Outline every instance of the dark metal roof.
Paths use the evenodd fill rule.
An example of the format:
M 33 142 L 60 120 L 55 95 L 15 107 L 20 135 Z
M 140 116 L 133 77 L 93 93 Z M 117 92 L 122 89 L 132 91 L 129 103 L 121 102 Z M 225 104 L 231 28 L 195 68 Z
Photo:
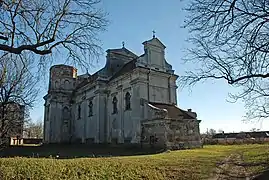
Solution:
M 129 62 L 125 64 L 116 72 L 112 76 L 110 79 L 110 80 L 114 79 L 119 76 L 131 71 L 136 68 L 136 66 L 135 64 L 137 60 L 139 57 L 133 53 L 129 50 L 125 48 L 120 48 L 122 49 L 109 49 L 106 51 L 107 53 L 111 52 L 117 54 L 123 55 L 124 56 L 128 56 L 133 59 L 129 61 Z M 78 89 L 90 83 L 93 83 L 98 77 L 99 73 L 105 69 L 105 67 L 104 67 L 89 77 L 84 79 L 82 82 L 77 85 L 76 89 Z
M 98 72 L 101 70 L 98 71 L 92 75 L 91 75 L 87 78 L 86 78 L 80 83 L 76 86 L 76 89 L 78 89 L 90 83 L 93 83 L 98 77 Z
M 188 112 L 181 109 L 174 105 L 170 104 L 162 103 L 150 102 L 148 103 L 158 108 L 162 109 L 166 109 L 168 112 L 168 117 L 171 118 L 180 118 L 178 117 L 183 116 L 184 119 L 196 119 L 196 118 L 191 116 Z
M 122 75 L 131 71 L 136 68 L 136 65 L 137 59 L 133 59 L 135 60 L 132 60 L 129 62 L 123 65 L 123 67 L 110 78 L 110 80 L 114 79 L 120 76 L 121 75 Z

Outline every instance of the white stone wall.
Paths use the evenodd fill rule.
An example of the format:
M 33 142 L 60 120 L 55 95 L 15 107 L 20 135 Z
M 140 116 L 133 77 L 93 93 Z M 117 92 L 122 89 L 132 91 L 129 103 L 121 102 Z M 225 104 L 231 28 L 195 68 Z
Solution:
M 134 143 L 140 141 L 140 133 L 141 129 L 140 125 L 140 121 L 146 118 L 146 115 L 142 106 L 141 105 L 141 99 L 148 99 L 148 88 L 150 101 L 156 102 L 169 103 L 176 103 L 175 99 L 176 99 L 175 88 L 176 87 L 168 88 L 169 75 L 163 73 L 153 72 L 149 73 L 149 85 L 147 79 L 147 75 L 148 71 L 141 71 L 135 70 L 136 72 L 131 73 L 122 77 L 120 77 L 111 83 L 108 87 L 110 90 L 110 95 L 107 100 L 107 105 L 108 125 L 109 133 L 111 137 L 109 137 L 110 141 L 115 138 L 120 142 L 124 143 L 124 139 L 129 140 Z M 125 95 L 128 91 L 131 95 L 131 110 L 125 110 Z M 113 97 L 116 97 L 118 101 L 118 113 L 112 115 L 112 101 Z M 170 82 L 171 84 L 175 83 L 171 77 Z
M 170 93 L 169 96 L 170 94 L 170 102 L 176 105 L 177 105 L 177 88 L 178 88 L 176 84 L 177 76 L 170 76 L 172 77 L 168 78 L 169 89 Z
M 75 101 L 73 107 L 73 111 L 74 133 L 74 138 L 77 139 L 81 139 L 82 142 L 86 142 L 88 138 L 89 139 L 93 139 L 97 142 L 99 138 L 98 133 L 99 129 L 98 124 L 98 107 L 98 102 L 98 98 L 97 98 L 95 93 L 96 89 L 91 86 L 91 87 L 84 89 L 82 90 L 84 91 L 79 91 L 76 95 Z M 89 106 L 88 106 L 90 101 L 92 101 L 93 105 L 93 112 L 92 116 L 89 116 Z M 81 108 L 81 116 L 79 119 L 78 114 L 78 108 L 79 104 Z
M 50 142 L 57 143 L 59 143 L 61 140 L 61 112 L 60 114 L 62 108 L 61 104 L 55 101 L 51 101 L 50 104 L 51 109 L 50 114 Z
M 117 139 L 118 142 L 123 143 L 125 139 L 130 139 L 132 138 L 133 128 L 133 118 L 132 114 L 134 109 L 135 104 L 132 86 L 130 83 L 136 76 L 131 74 L 127 75 L 123 78 L 118 78 L 113 81 L 109 84 L 108 88 L 110 91 L 110 93 L 107 99 L 107 111 L 108 127 L 109 135 L 112 136 L 108 139 L 111 141 L 113 139 Z M 126 111 L 125 106 L 125 96 L 128 91 L 131 95 L 131 109 Z M 112 102 L 114 97 L 116 97 L 118 101 L 117 105 L 118 112 L 114 114 L 113 113 L 113 104 Z

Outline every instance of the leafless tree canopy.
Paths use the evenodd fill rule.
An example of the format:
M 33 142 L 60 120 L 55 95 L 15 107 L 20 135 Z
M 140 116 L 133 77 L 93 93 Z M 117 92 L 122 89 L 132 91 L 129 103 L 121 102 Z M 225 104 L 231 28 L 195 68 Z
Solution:
M 28 119 L 27 116 L 28 108 L 32 106 L 35 99 L 38 93 L 38 88 L 35 86 L 38 80 L 31 72 L 31 68 L 32 58 L 25 53 L 19 54 L 21 55 L 8 54 L 0 58 L 0 147 L 5 142 L 6 138 L 12 136 L 16 136 L 22 133 L 23 123 Z
M 193 44 L 193 48 L 189 49 L 189 54 L 186 61 L 195 64 L 197 68 L 187 72 L 180 79 L 180 85 L 192 86 L 198 82 L 210 79 L 222 79 L 232 86 L 237 87 L 242 91 L 238 94 L 231 94 L 231 97 L 237 100 L 241 98 L 246 102 L 246 106 L 249 110 L 247 118 L 266 118 L 269 114 L 269 106 L 268 102 L 269 90 L 269 73 L 268 69 L 269 63 L 268 55 L 269 49 L 269 1 L 265 0 L 192 0 L 187 9 L 188 16 L 186 19 L 185 26 L 190 32 L 191 36 L 189 40 Z
M 17 127 L 17 121 L 20 127 L 22 122 L 15 120 L 18 118 L 10 117 L 12 111 L 11 104 L 18 104 L 26 108 L 31 107 L 38 93 L 38 86 L 40 82 L 38 70 L 35 65 L 45 66 L 51 63 L 54 59 L 60 58 L 65 61 L 70 61 L 74 64 L 83 68 L 89 67 L 92 59 L 99 55 L 101 49 L 97 36 L 100 31 L 104 30 L 107 24 L 106 15 L 99 6 L 100 0 L 0 0 L 0 147 L 1 145 L 1 140 L 12 135 L 11 130 Z
M 25 137 L 30 138 L 42 138 L 43 136 L 43 125 L 42 120 L 40 120 L 36 122 L 31 121 L 26 124 L 25 125 L 24 131 Z
M 38 91 L 38 88 L 35 86 L 38 81 L 38 79 L 32 74 L 31 70 L 34 66 L 31 66 L 32 61 L 29 60 L 31 59 L 29 56 L 23 57 L 25 55 L 15 55 L 9 54 L 0 60 L 0 103 L 4 103 L 13 102 L 19 103 L 19 104 L 31 107 Z
M 42 56 L 44 55 L 55 54 L 67 55 L 67 59 L 84 67 L 89 64 L 90 57 L 93 57 L 99 53 L 100 48 L 97 36 L 98 32 L 103 31 L 107 23 L 105 15 L 98 6 L 99 4 L 99 0 L 0 0 L 0 51 L 16 54 L 20 54 L 24 51 L 29 51 Z M 45 64 L 49 62 L 41 62 Z

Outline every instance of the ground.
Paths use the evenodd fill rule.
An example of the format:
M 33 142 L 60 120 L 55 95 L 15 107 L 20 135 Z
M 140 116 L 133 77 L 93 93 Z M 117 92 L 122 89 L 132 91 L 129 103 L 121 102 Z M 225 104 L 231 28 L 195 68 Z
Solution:
M 128 156 L 128 153 L 124 154 L 119 152 L 127 152 L 127 149 L 118 151 L 118 154 L 115 154 L 116 149 L 100 148 L 100 152 L 96 146 L 95 150 L 86 149 L 81 147 L 73 148 L 61 147 L 30 147 L 21 147 L 20 155 L 28 156 L 42 156 L 46 157 L 50 155 L 50 158 L 28 158 L 24 157 L 0 158 L 0 176 L 3 180 L 10 179 L 40 179 L 44 180 L 49 179 L 53 180 L 66 179 L 125 179 L 186 179 L 190 180 L 201 179 L 233 179 L 237 177 L 253 176 L 261 173 L 268 168 L 269 148 L 268 144 L 261 145 L 257 144 L 250 145 L 239 145 L 221 146 L 219 145 L 205 146 L 201 149 L 170 151 L 154 154 Z M 70 158 L 69 153 L 72 154 L 76 152 L 77 157 L 82 157 L 84 158 L 61 159 L 55 157 L 61 158 L 61 154 L 66 156 L 63 158 Z M 116 157 L 109 157 L 87 158 L 87 151 L 88 157 L 99 155 L 116 155 Z M 15 149 L 10 151 L 10 156 L 14 155 Z M 33 149 L 37 148 L 38 152 Z

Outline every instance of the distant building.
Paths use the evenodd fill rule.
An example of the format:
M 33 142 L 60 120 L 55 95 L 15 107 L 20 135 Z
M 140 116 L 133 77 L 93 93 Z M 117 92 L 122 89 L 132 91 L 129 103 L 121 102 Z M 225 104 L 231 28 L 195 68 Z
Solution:
M 246 139 L 256 140 L 265 141 L 269 141 L 269 131 L 259 131 L 255 132 L 248 132 L 230 133 L 220 133 L 213 135 L 212 139 L 215 140 L 220 141 L 218 142 L 225 141 L 241 140 Z
M 13 141 L 20 144 L 20 140 L 23 136 L 24 117 L 25 115 L 25 106 L 19 104 L 14 102 L 10 102 L 5 104 L 4 113 L 3 110 L 3 106 L 0 105 L 0 133 L 3 133 L 6 138 L 10 138 Z
M 196 113 L 191 110 L 182 110 L 177 105 L 177 88 L 176 81 L 178 77 L 174 72 L 173 68 L 167 61 L 165 57 L 165 46 L 158 38 L 154 37 L 147 41 L 143 42 L 144 48 L 144 52 L 140 57 L 124 47 L 117 49 L 111 49 L 107 50 L 107 58 L 105 67 L 92 75 L 88 74 L 77 76 L 77 69 L 71 66 L 61 65 L 56 65 L 51 67 L 48 93 L 44 97 L 45 101 L 44 132 L 44 143 L 50 143 L 76 142 L 87 143 L 133 143 L 154 144 L 162 146 L 176 147 L 180 146 L 195 147 L 201 147 L 201 142 L 199 124 Z
M 11 137 L 10 140 L 10 145 L 23 145 L 30 144 L 35 145 L 42 144 L 43 139 L 41 138 L 19 138 L 19 139 L 16 137 Z

